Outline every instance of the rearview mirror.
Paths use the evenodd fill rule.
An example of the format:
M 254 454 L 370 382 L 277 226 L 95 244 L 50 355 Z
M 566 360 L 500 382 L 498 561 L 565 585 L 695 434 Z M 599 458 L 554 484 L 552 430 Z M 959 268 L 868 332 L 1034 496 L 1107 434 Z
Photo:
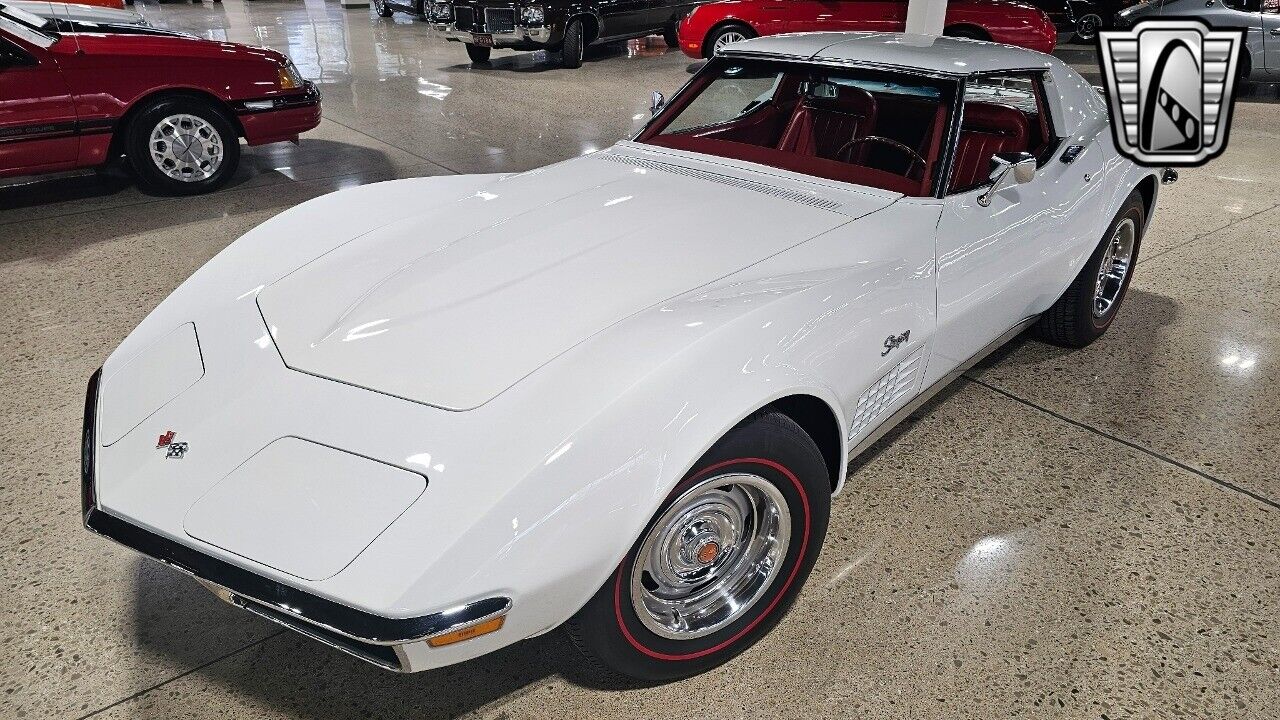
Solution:
M 987 207 L 991 204 L 992 197 L 997 193 L 1009 187 L 1030 182 L 1034 177 L 1036 169 L 1036 160 L 1034 156 L 1024 151 L 1014 153 L 997 153 L 991 157 L 992 172 L 989 177 L 993 182 L 986 192 L 980 195 L 977 200 L 980 206 Z
M 651 98 L 651 115 L 657 115 L 665 106 L 665 97 L 660 91 L 653 91 Z
M 838 90 L 833 83 L 822 81 L 806 81 L 800 86 L 801 94 L 808 98 L 823 99 L 833 99 L 838 97 Z

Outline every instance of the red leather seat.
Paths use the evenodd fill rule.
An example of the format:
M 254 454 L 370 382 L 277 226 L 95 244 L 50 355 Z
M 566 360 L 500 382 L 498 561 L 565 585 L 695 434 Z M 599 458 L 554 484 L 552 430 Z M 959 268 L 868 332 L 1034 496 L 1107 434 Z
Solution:
M 986 182 L 991 171 L 990 159 L 995 153 L 1027 151 L 1030 133 L 1029 124 L 1026 114 L 1014 108 L 1002 105 L 978 102 L 967 102 L 964 107 L 964 114 L 949 192 L 954 192 L 978 186 Z
M 838 161 L 836 155 L 851 139 L 867 134 L 874 125 L 876 117 L 876 100 L 870 93 L 860 88 L 836 85 L 838 95 L 834 98 L 805 97 L 799 102 L 788 123 L 777 146 L 778 150 Z

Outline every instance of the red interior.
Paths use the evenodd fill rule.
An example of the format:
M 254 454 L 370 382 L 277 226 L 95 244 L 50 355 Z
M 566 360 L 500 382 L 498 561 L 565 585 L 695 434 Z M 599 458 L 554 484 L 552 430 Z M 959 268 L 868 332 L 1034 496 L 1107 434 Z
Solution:
M 675 134 L 658 136 L 648 139 L 647 143 L 659 146 L 685 150 L 757 163 L 809 175 L 879 188 L 914 196 L 926 195 L 928 190 L 921 190 L 921 182 L 887 171 L 814 156 L 804 156 L 770 147 L 762 147 L 748 144 L 690 135 Z
M 867 135 L 869 129 L 876 126 L 877 102 L 870 92 L 857 87 L 837 86 L 836 98 L 805 98 L 798 103 L 777 146 L 779 150 L 834 160 L 842 159 L 838 156 L 849 140 Z
M 637 138 L 640 142 L 763 164 L 813 176 L 875 187 L 918 197 L 931 195 L 947 135 L 949 91 L 945 85 L 915 85 L 900 78 L 875 74 L 855 80 L 839 75 L 818 75 L 810 71 L 784 71 L 779 78 L 763 67 L 753 79 L 777 78 L 771 97 L 767 93 L 746 106 L 739 116 L 710 125 L 663 133 L 717 78 L 705 72 Z M 988 184 L 993 154 L 1025 152 L 1044 160 L 1054 141 L 1047 110 L 1037 83 L 1032 110 L 1025 94 L 1013 104 L 975 99 L 965 103 L 948 193 L 965 191 Z M 731 113 L 737 109 L 732 106 L 721 111 Z
M 994 153 L 1027 151 L 1029 146 L 1030 126 L 1026 115 L 1017 109 L 1002 105 L 978 102 L 965 103 L 964 114 L 949 191 L 954 192 L 978 186 L 986 182 L 991 171 L 991 158 Z
M 787 74 L 770 101 L 740 117 L 706 128 L 661 135 L 663 123 L 652 126 L 638 140 L 652 144 L 759 163 L 810 175 L 881 188 L 914 196 L 925 196 L 931 194 L 932 178 L 945 131 L 946 106 L 938 100 L 891 93 L 876 94 L 848 84 L 830 84 L 835 90 L 835 97 L 819 97 L 809 92 L 802 76 Z M 924 158 L 926 162 L 912 161 L 906 152 L 876 142 L 850 143 L 870 135 L 883 136 L 903 143 Z M 688 105 L 688 101 L 668 110 L 675 116 Z

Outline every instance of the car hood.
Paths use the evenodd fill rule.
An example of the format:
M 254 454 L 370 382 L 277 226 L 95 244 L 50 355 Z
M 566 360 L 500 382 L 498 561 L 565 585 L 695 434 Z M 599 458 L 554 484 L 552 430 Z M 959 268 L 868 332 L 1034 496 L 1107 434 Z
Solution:
M 283 65 L 288 59 L 278 51 L 236 43 L 209 40 L 180 32 L 145 26 L 105 25 L 97 28 L 80 27 L 81 32 L 63 34 L 56 46 L 64 52 L 96 58 L 119 56 L 127 59 L 147 57 L 171 61 L 175 58 L 183 58 L 221 62 L 231 60 L 254 62 L 265 60 L 277 65 Z
M 891 204 L 899 196 L 876 192 L 841 192 L 839 201 L 824 200 L 812 189 L 785 190 L 786 182 L 763 184 L 742 173 L 648 160 L 615 149 L 500 180 L 455 199 L 423 198 L 429 210 L 379 225 L 376 207 L 350 207 L 350 212 L 370 215 L 371 228 L 263 288 L 258 295 L 258 306 L 286 364 L 290 368 L 446 409 L 465 410 L 480 406 L 565 351 L 628 316 L 761 261 L 828 230 Z

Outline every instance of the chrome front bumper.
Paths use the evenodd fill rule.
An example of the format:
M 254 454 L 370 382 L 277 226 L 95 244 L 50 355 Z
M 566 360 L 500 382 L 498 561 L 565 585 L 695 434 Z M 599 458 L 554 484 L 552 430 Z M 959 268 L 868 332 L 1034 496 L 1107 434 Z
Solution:
M 508 597 L 485 598 L 443 611 L 415 617 L 393 618 L 373 614 L 276 581 L 160 535 L 101 509 L 97 500 L 96 466 L 98 389 L 101 370 L 96 371 L 87 386 L 82 442 L 81 509 L 85 528 L 194 578 L 220 599 L 380 667 L 397 672 L 411 672 L 415 670 L 405 654 L 405 646 L 418 643 L 505 615 L 513 605 Z
M 551 30 L 550 26 L 530 27 L 517 26 L 509 32 L 483 32 L 475 33 L 465 30 L 459 30 L 454 23 L 443 23 L 433 22 L 432 26 L 434 30 L 440 33 L 449 41 L 468 43 L 474 43 L 474 35 L 485 35 L 492 36 L 494 47 L 510 47 L 528 44 L 543 44 L 549 42 L 551 37 Z

